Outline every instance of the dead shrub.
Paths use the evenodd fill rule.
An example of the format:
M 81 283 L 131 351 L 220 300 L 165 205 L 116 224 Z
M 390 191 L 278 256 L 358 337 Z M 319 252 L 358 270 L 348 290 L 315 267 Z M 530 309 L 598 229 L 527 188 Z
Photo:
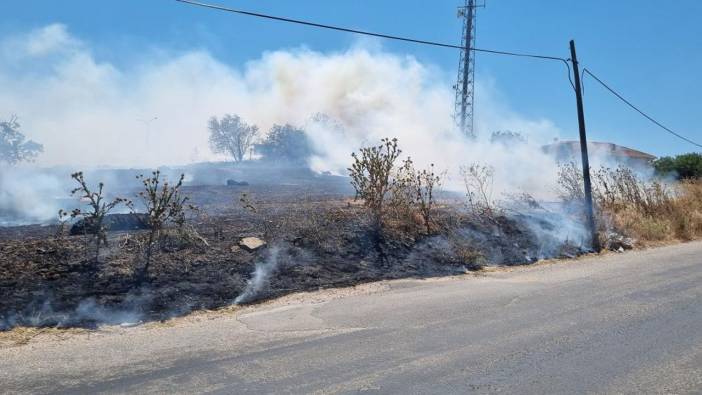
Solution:
M 433 163 L 428 169 L 416 170 L 411 158 L 407 158 L 401 167 L 396 171 L 392 181 L 391 190 L 390 207 L 394 217 L 404 224 L 409 232 L 419 229 L 430 235 L 436 228 L 433 217 L 436 204 L 435 191 L 441 184 L 441 177 L 435 173 Z
M 460 171 L 466 191 L 467 204 L 469 211 L 480 219 L 494 220 L 500 213 L 497 203 L 493 197 L 494 170 L 492 167 L 478 164 L 473 164 L 461 167 Z
M 441 187 L 441 177 L 435 173 L 434 166 L 432 163 L 429 168 L 419 171 L 416 175 L 415 192 L 416 190 L 416 199 L 419 211 L 425 224 L 427 233 L 431 233 L 433 228 L 433 213 L 436 203 L 434 193 L 436 188 Z
M 360 154 L 352 153 L 353 162 L 352 167 L 348 169 L 351 179 L 351 183 L 356 193 L 355 199 L 363 199 L 364 206 L 368 208 L 371 214 L 376 231 L 382 229 L 386 198 L 391 188 L 391 178 L 395 162 L 401 154 L 396 138 L 391 139 L 387 138 L 381 140 L 381 145 L 361 148 Z
M 173 226 L 180 236 L 194 237 L 192 232 L 186 228 L 187 220 L 187 210 L 195 210 L 194 206 L 187 204 L 189 198 L 182 196 L 181 189 L 184 178 L 183 173 L 176 184 L 172 185 L 166 180 L 161 180 L 160 171 L 156 170 L 149 178 L 142 175 L 136 176 L 142 182 L 144 190 L 137 193 L 144 205 L 148 219 L 149 229 L 148 237 L 145 243 L 145 262 L 139 276 L 141 280 L 147 278 L 152 258 L 155 243 L 161 242 L 166 230 Z
M 580 203 L 584 201 L 583 180 L 582 173 L 574 162 L 570 162 L 559 166 L 558 177 L 557 181 L 559 189 L 559 194 L 562 200 L 568 202 L 575 202 Z
M 396 222 L 408 225 L 415 221 L 414 214 L 415 199 L 416 199 L 414 187 L 416 174 L 412 160 L 408 157 L 397 170 L 393 171 L 393 178 L 390 185 L 389 211 L 395 223 Z
M 108 246 L 107 233 L 107 229 L 104 223 L 105 216 L 116 207 L 122 204 L 128 207 L 131 207 L 131 201 L 123 198 L 117 197 L 109 201 L 104 195 L 104 183 L 99 182 L 97 191 L 92 191 L 85 180 L 82 172 L 76 172 L 70 176 L 77 182 L 79 186 L 71 191 L 71 195 L 78 195 L 81 201 L 87 203 L 87 209 L 77 208 L 73 210 L 69 213 L 61 209 L 58 214 L 60 223 L 60 233 L 63 234 L 63 228 L 65 223 L 68 218 L 82 220 L 82 227 L 85 234 L 92 234 L 94 241 L 94 261 L 99 263 L 99 258 L 101 245 Z

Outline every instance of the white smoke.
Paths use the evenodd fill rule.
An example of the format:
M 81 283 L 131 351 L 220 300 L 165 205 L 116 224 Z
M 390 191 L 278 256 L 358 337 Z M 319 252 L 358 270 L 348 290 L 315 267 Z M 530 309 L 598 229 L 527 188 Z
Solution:
M 54 175 L 45 173 L 28 168 L 13 168 L 5 167 L 0 164 L 0 226 L 23 224 L 30 222 L 42 222 L 52 218 L 56 218 L 59 207 L 56 199 L 66 196 L 66 189 Z
M 454 96 L 450 75 L 432 66 L 423 64 L 414 58 L 356 46 L 342 52 L 322 53 L 302 48 L 269 52 L 239 68 L 222 63 L 205 51 L 197 50 L 176 54 L 166 51 L 145 52 L 137 63 L 120 66 L 99 59 L 92 51 L 90 44 L 70 34 L 66 26 L 56 24 L 0 40 L 0 116 L 19 115 L 25 134 L 44 145 L 45 152 L 38 160 L 39 165 L 150 167 L 190 163 L 197 151 L 197 161 L 221 159 L 209 151 L 206 121 L 210 116 L 235 113 L 266 131 L 275 123 L 306 125 L 317 153 L 310 163 L 315 170 L 342 173 L 349 166 L 351 152 L 363 145 L 374 144 L 384 137 L 397 137 L 404 152 L 422 166 L 431 163 L 455 176 L 459 165 L 477 162 L 495 167 L 496 192 L 525 190 L 539 196 L 552 193 L 557 168 L 550 158 L 541 153 L 539 146 L 560 133 L 547 119 L 525 119 L 499 102 L 493 84 L 479 81 L 477 88 L 478 111 L 476 125 L 481 141 L 466 141 L 455 128 L 452 117 Z M 517 148 L 487 143 L 490 132 L 506 129 L 518 131 L 529 137 L 529 144 Z M 324 113 L 339 123 L 342 129 L 309 125 L 310 116 Z
M 271 275 L 274 272 L 278 265 L 279 248 L 274 246 L 267 253 L 267 257 L 265 261 L 256 263 L 254 272 L 252 273 L 252 277 L 248 282 L 246 287 L 242 293 L 235 299 L 234 303 L 237 304 L 246 303 L 253 300 L 258 296 L 260 292 L 268 288 Z

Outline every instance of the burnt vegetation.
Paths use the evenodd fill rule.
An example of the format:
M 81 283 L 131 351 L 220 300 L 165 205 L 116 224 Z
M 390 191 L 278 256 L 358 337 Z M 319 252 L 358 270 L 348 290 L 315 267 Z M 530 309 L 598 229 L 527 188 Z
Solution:
M 86 236 L 89 234 L 93 238 L 94 248 L 94 261 L 98 264 L 100 257 L 100 251 L 101 245 L 108 246 L 107 232 L 108 228 L 105 223 L 105 217 L 114 209 L 120 205 L 131 207 L 131 201 L 118 197 L 108 200 L 104 193 L 104 183 L 100 182 L 95 191 L 91 190 L 86 181 L 82 172 L 77 172 L 70 176 L 77 182 L 79 186 L 71 191 L 71 195 L 78 196 L 80 201 L 85 203 L 85 207 L 73 209 L 70 213 L 60 209 L 58 215 L 60 221 L 64 221 L 68 217 L 75 220 L 80 220 L 79 227 Z
M 144 263 L 139 275 L 139 280 L 142 281 L 147 278 L 155 250 L 153 245 L 162 243 L 164 238 L 168 233 L 169 228 L 174 227 L 179 237 L 184 240 L 188 240 L 186 227 L 187 215 L 187 210 L 197 210 L 194 206 L 188 204 L 189 197 L 182 196 L 181 190 L 185 176 L 182 174 L 176 183 L 172 185 L 166 180 L 162 179 L 160 171 L 156 170 L 148 178 L 141 174 L 136 178 L 141 181 L 143 188 L 138 194 L 145 212 L 148 228 L 147 236 L 144 241 Z
M 94 189 L 81 172 L 72 175 L 79 207 L 69 212 L 61 211 L 61 223 L 55 226 L 0 229 L 0 290 L 0 329 L 20 325 L 43 326 L 82 326 L 164 319 L 198 309 L 213 309 L 237 303 L 250 303 L 290 293 L 388 279 L 450 275 L 479 269 L 485 265 L 527 264 L 544 258 L 571 257 L 587 251 L 563 218 L 542 207 L 533 197 L 523 194 L 499 201 L 493 193 L 494 171 L 491 167 L 473 163 L 463 167 L 456 180 L 465 186 L 465 194 L 441 190 L 449 176 L 432 165 L 419 168 L 410 157 L 404 156 L 397 139 L 388 138 L 353 153 L 347 177 L 312 174 L 294 166 L 272 166 L 268 174 L 245 162 L 219 170 L 223 179 L 232 175 L 250 182 L 227 186 L 188 184 L 183 173 L 155 171 L 132 179 L 129 186 L 117 196 L 100 181 Z M 613 250 L 625 244 L 625 239 L 690 238 L 702 234 L 701 191 L 695 182 L 671 185 L 645 182 L 623 169 L 604 169 L 595 174 L 596 198 L 603 238 L 609 238 Z M 265 163 L 279 159 L 297 165 L 312 152 L 304 132 L 291 126 L 277 126 L 265 137 L 251 145 L 259 157 L 248 162 Z M 582 195 L 578 170 L 573 166 L 561 170 L 562 198 L 571 209 L 572 222 L 577 223 Z M 235 129 L 256 129 L 240 121 Z M 269 181 L 272 171 L 280 178 Z

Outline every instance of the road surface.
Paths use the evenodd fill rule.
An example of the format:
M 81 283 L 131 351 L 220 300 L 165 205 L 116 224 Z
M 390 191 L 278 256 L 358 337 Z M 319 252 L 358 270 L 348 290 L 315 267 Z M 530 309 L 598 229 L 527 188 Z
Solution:
M 56 339 L 52 336 L 39 337 L 27 345 L 0 348 L 0 392 L 5 393 L 360 393 L 568 393 L 702 393 L 702 242 L 657 249 L 445 279 L 399 281 L 362 286 L 355 289 L 294 296 L 261 306 L 227 313 L 198 314 L 163 325 L 148 325 L 132 328 L 114 328 Z

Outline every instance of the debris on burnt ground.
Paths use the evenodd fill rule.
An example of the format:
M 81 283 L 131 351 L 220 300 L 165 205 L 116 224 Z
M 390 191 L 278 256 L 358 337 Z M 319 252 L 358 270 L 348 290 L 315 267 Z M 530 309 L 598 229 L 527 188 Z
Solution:
M 618 252 L 622 252 L 633 249 L 635 245 L 635 240 L 633 239 L 612 231 L 607 231 L 604 235 L 604 243 L 602 243 L 604 248 L 610 251 Z

